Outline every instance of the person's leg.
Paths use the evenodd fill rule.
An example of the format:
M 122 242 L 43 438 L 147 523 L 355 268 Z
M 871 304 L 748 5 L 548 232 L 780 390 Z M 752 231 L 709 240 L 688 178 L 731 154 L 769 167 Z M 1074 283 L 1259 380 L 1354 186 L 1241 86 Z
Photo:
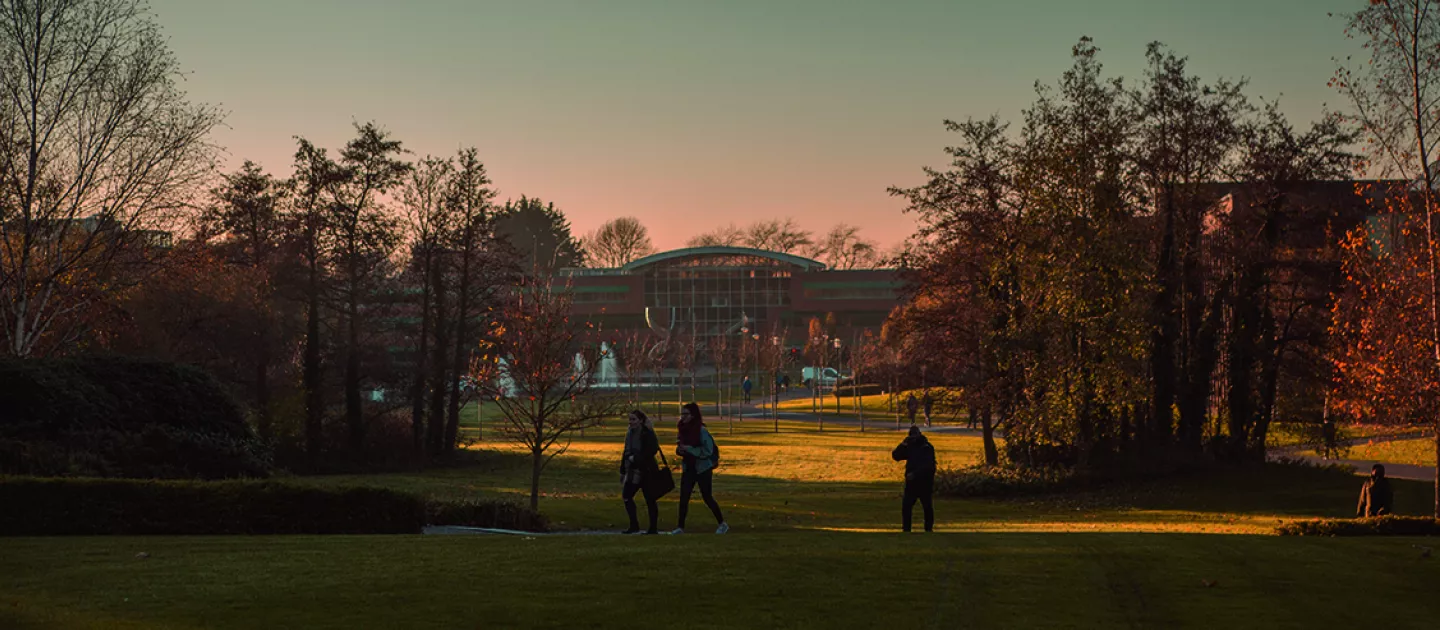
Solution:
M 648 528 L 647 532 L 652 534 L 658 532 L 658 516 L 659 510 L 657 500 L 651 497 L 647 494 L 645 496 L 648 518 Z
M 681 481 L 681 491 L 679 501 L 679 506 L 677 524 L 677 529 L 683 529 L 685 525 L 688 508 L 688 503 L 696 482 L 695 475 L 688 470 L 682 472 Z
M 926 532 L 932 532 L 934 527 L 933 492 L 933 479 L 929 482 L 924 484 L 919 495 L 919 500 L 921 501 L 924 515 L 924 526 Z
M 627 531 L 631 532 L 638 531 L 639 525 L 637 515 L 637 508 L 633 497 L 640 488 L 640 484 L 634 484 L 626 482 L 623 487 L 622 497 L 629 521 L 629 526 Z
M 902 531 L 907 533 L 911 531 L 912 527 L 912 513 L 914 504 L 917 498 L 911 483 L 907 481 L 902 502 Z
M 703 499 L 705 503 L 710 509 L 718 524 L 725 522 L 720 507 L 714 498 L 712 493 L 713 469 L 698 476 L 698 482 Z

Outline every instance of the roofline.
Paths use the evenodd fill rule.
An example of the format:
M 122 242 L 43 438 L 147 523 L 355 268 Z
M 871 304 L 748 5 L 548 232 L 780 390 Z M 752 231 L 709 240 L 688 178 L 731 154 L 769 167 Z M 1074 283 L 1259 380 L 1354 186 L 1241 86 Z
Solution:
M 827 268 L 824 263 L 811 259 L 791 254 L 753 248 L 724 246 L 705 246 L 678 249 L 654 254 L 624 264 L 620 269 L 628 273 L 653 265 L 670 260 L 696 256 L 724 255 L 737 256 L 750 256 L 768 259 L 797 266 L 809 271 L 818 271 Z

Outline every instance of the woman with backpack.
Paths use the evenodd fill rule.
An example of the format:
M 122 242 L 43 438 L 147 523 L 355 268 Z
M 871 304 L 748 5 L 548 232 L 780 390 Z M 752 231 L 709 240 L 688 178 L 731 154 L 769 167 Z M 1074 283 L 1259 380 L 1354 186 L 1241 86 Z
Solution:
M 712 436 L 704 426 L 698 405 L 692 402 L 683 406 L 678 428 L 680 433 L 675 454 L 682 457 L 683 466 L 677 527 L 671 534 L 683 534 L 687 515 L 689 499 L 696 485 L 698 485 L 704 502 L 708 506 L 718 523 L 717 534 L 724 534 L 730 529 L 723 517 L 720 507 L 713 497 L 712 490 L 713 471 L 719 460 L 719 453 Z
M 661 472 L 654 458 L 660 451 L 657 436 L 647 416 L 638 409 L 629 413 L 629 427 L 626 434 L 621 464 L 622 484 L 622 497 L 629 520 L 629 528 L 622 534 L 634 534 L 640 532 L 636 506 L 634 499 L 635 493 L 643 491 L 650 525 L 644 534 L 657 534 L 658 507 L 657 500 L 646 488 L 647 480 Z

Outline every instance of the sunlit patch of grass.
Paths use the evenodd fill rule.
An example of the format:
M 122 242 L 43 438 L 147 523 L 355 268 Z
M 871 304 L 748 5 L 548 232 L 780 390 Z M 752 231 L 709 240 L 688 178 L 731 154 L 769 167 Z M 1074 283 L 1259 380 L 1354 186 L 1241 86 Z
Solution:
M 1436 466 L 1436 458 L 1434 437 L 1370 442 L 1351 445 L 1344 455 L 1349 459 L 1403 464 L 1432 467 Z

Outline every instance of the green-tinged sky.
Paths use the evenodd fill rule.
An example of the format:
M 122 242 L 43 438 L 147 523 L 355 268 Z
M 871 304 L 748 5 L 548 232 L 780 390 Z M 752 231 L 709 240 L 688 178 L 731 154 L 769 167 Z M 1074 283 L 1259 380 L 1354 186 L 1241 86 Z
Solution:
M 296 134 L 334 148 L 350 137 L 352 121 L 376 120 L 418 154 L 451 154 L 462 146 L 477 146 L 503 199 L 524 194 L 556 202 L 581 234 L 616 216 L 634 215 L 650 227 L 658 247 L 669 248 L 719 225 L 788 216 L 819 232 L 840 221 L 860 225 L 870 238 L 888 246 L 911 234 L 915 224 L 885 188 L 920 183 L 922 166 L 944 164 L 944 118 L 1016 116 L 1032 99 L 1034 81 L 1052 82 L 1069 64 L 1069 49 L 1082 34 L 1094 37 L 1110 71 L 1138 78 L 1147 41 L 1159 40 L 1191 58 L 1192 68 L 1204 77 L 1249 78 L 1251 95 L 1277 99 L 1296 122 L 1307 121 L 1341 98 L 1325 86 L 1338 58 L 1355 51 L 1335 13 L 1355 10 L 1361 0 L 209 0 L 152 0 L 152 6 L 186 71 L 191 98 L 220 105 L 230 113 L 217 139 L 228 151 L 231 167 L 248 158 L 281 175 L 288 174 Z

